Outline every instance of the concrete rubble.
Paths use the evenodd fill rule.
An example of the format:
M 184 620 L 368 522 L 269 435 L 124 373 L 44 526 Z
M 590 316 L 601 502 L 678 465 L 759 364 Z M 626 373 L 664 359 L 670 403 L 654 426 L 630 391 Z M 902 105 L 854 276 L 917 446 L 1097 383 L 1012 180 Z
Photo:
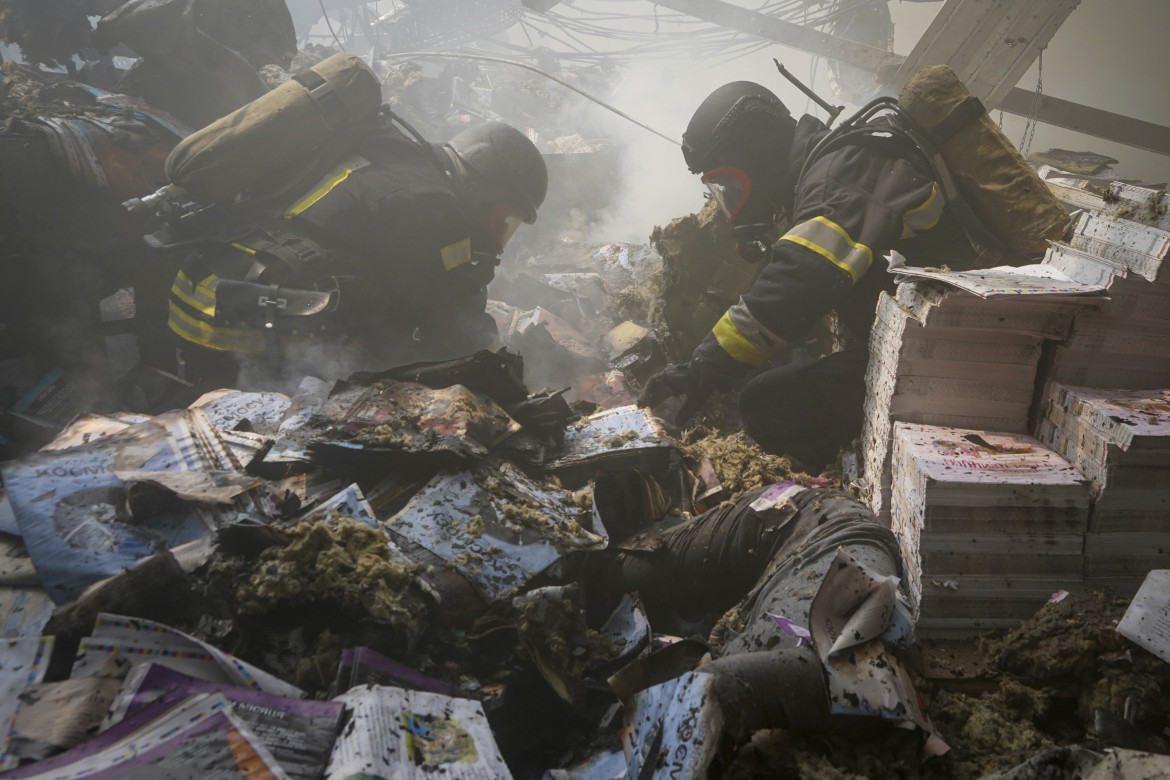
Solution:
M 100 283 L 89 313 L 110 327 L 83 340 L 88 362 L 70 363 L 59 343 L 25 343 L 0 310 L 0 478 L 0 778 L 215 776 L 261 778 L 502 778 L 568 780 L 668 777 L 1132 778 L 1170 775 L 1170 348 L 1170 227 L 1160 190 L 1082 178 L 1107 163 L 1058 150 L 1036 159 L 1049 186 L 1080 217 L 1037 265 L 959 273 L 889 262 L 899 292 L 882 298 L 872 336 L 864 434 L 824 474 L 803 474 L 786 458 L 764 454 L 739 428 L 733 405 L 715 402 L 685 431 L 634 402 L 648 376 L 685 357 L 759 269 L 737 258 L 712 206 L 655 229 L 647 244 L 588 243 L 589 197 L 551 192 L 547 233 L 518 242 L 488 291 L 502 349 L 328 381 L 306 376 L 294 394 L 228 387 L 166 408 L 181 380 L 167 375 L 140 382 L 129 329 L 153 280 L 127 260 Z M 535 123 L 552 98 L 525 80 L 500 79 L 498 104 L 474 75 L 397 62 L 380 72 L 402 112 L 438 134 L 460 113 L 504 106 Z M 45 119 L 76 84 L 6 63 L 4 140 L 46 145 L 46 121 L 117 131 L 148 151 L 169 137 L 158 117 L 111 129 L 111 97 L 89 93 L 72 112 Z M 603 181 L 613 165 L 610 143 L 558 128 L 543 142 L 551 173 Z M 64 266 L 75 259 L 74 237 L 35 226 L 18 246 Z M 104 229 L 96 257 L 115 257 L 134 231 L 121 224 Z M 437 113 L 429 89 L 450 79 L 454 97 Z M 832 348 L 832 324 L 797 350 Z M 260 74 L 273 85 L 289 72 L 271 63 Z M 293 71 L 323 52 L 284 58 Z

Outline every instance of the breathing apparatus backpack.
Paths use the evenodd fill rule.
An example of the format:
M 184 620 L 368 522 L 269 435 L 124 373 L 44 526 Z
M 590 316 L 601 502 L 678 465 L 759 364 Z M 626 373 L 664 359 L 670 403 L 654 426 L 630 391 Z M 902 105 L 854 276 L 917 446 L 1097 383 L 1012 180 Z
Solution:
M 226 201 L 289 165 L 310 155 L 337 132 L 353 125 L 377 111 L 381 104 L 381 87 L 377 77 L 366 63 L 353 54 L 337 53 L 258 98 L 186 137 L 170 152 L 164 168 L 170 184 L 144 204 L 149 206 L 165 197 L 186 197 L 205 206 Z
M 883 97 L 875 99 L 824 137 L 810 154 L 800 175 L 801 179 L 812 161 L 828 152 L 876 132 L 891 131 L 907 137 L 925 157 L 953 215 L 979 255 L 975 265 L 986 267 L 1043 253 L 1048 241 L 1058 239 L 1068 226 L 1070 215 L 993 121 L 979 99 L 971 95 L 951 68 L 942 64 L 918 72 L 904 86 L 898 99 Z M 865 123 L 884 112 L 890 113 L 889 124 L 877 127 Z
M 898 102 L 902 109 L 923 131 L 941 156 L 971 210 L 1011 253 L 1021 255 L 1043 253 L 1047 241 L 1059 238 L 1069 223 L 1069 214 L 1015 147 L 991 119 L 980 101 L 971 95 L 950 67 L 941 65 L 919 71 L 902 89 Z
M 189 254 L 171 292 L 171 329 L 188 340 L 215 349 L 258 351 L 276 330 L 278 318 L 318 314 L 331 308 L 336 296 L 318 280 L 326 279 L 331 253 L 281 218 L 281 203 L 333 165 L 346 153 L 351 135 L 369 124 L 381 106 L 381 83 L 368 65 L 353 54 L 339 53 L 292 77 L 289 81 L 183 139 L 169 154 L 164 167 L 170 183 L 152 194 L 123 204 L 131 213 L 154 213 L 163 220 L 161 228 L 147 237 L 147 243 L 160 248 L 189 247 Z M 232 279 L 210 272 L 212 257 L 239 252 L 244 272 Z M 248 330 L 266 334 L 265 340 L 245 336 Z

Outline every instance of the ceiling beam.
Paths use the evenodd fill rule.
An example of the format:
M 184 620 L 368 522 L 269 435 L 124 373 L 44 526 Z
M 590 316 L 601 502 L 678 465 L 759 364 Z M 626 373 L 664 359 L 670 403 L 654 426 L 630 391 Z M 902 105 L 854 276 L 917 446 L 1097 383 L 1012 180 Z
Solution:
M 892 82 L 896 85 L 904 84 L 912 75 L 929 66 L 945 64 L 953 69 L 972 94 L 989 106 L 998 106 L 1006 94 L 1016 85 L 1082 0 L 947 0 L 905 60 Z
M 1170 127 L 1087 106 L 1047 95 L 1040 95 L 1033 112 L 1033 103 L 1037 96 L 1034 92 L 1019 88 L 1012 88 L 997 107 L 1009 113 L 1028 118 L 1034 116 L 1040 122 L 1157 153 L 1170 155 Z
M 906 58 L 892 52 L 852 41 L 757 12 L 720 0 L 655 0 L 656 4 L 732 29 L 862 68 L 876 74 L 899 66 Z
M 657 4 L 695 17 L 786 46 L 867 70 L 875 74 L 875 94 L 879 92 L 879 84 L 885 85 L 880 91 L 897 93 L 899 72 L 908 57 L 834 36 L 774 17 L 758 13 L 722 0 L 655 0 Z M 1170 128 L 1156 124 L 1045 95 L 1034 101 L 1035 93 L 1014 86 L 1004 94 L 1000 103 L 986 103 L 989 109 L 998 108 L 1006 112 L 1029 118 L 1033 116 L 1040 122 L 1157 153 L 1170 155 Z M 1047 17 L 1035 25 L 1038 34 L 1052 35 L 1054 17 Z M 990 97 L 1003 92 L 1004 81 L 994 81 Z M 924 67 L 939 62 L 927 62 L 924 57 L 917 57 Z M 954 8 L 959 0 L 950 0 L 945 8 Z M 1018 70 L 1021 64 L 1016 60 L 1010 70 Z

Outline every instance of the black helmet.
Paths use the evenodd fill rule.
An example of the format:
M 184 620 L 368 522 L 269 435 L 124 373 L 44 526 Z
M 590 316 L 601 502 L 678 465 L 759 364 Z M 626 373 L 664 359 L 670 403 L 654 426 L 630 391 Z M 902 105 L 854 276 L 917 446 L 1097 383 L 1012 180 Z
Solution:
M 752 160 L 760 155 L 781 155 L 786 159 L 795 128 L 795 121 L 783 103 L 767 88 L 753 82 L 737 81 L 720 86 L 702 102 L 693 115 L 682 137 L 683 156 L 691 173 L 702 173 L 720 166 L 749 167 Z
M 490 122 L 461 131 L 446 144 L 474 174 L 474 181 L 470 182 L 473 198 L 481 203 L 510 202 L 523 212 L 525 222 L 535 222 L 537 210 L 545 199 L 548 183 L 547 168 L 539 151 L 530 139 L 517 129 L 501 122 Z

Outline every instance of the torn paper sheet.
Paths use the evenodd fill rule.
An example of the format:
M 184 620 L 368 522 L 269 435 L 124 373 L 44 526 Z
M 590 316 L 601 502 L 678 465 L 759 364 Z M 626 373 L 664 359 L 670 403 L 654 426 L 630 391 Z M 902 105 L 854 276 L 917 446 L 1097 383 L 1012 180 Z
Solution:
M 7 639 L 39 637 L 52 615 L 55 606 L 42 587 L 12 587 L 0 586 L 0 638 Z
M 205 536 L 227 519 L 238 515 L 236 507 L 220 508 L 207 504 L 148 501 L 144 510 L 135 515 L 132 486 L 118 474 L 198 472 L 224 473 L 239 469 L 232 456 L 202 413 L 194 409 L 167 413 L 86 444 L 56 451 L 38 452 L 4 464 L 0 469 L 25 545 L 48 594 L 58 605 L 76 598 L 87 585 L 118 573 L 162 550 Z
M 488 454 L 488 449 L 519 430 L 520 426 L 498 404 L 459 385 L 437 390 L 413 383 L 380 380 L 369 386 L 349 388 L 330 397 L 315 419 L 316 432 L 313 447 L 334 447 L 380 452 L 449 454 L 462 458 L 482 458 Z
M 302 515 L 296 522 L 326 522 L 335 517 L 349 517 L 373 528 L 380 529 L 375 512 L 359 486 L 353 483 Z
M 509 463 L 484 464 L 470 472 L 442 472 L 427 483 L 385 527 L 392 537 L 405 547 L 407 542 L 415 543 L 444 559 L 491 601 L 512 594 L 570 550 L 603 549 L 608 539 L 589 531 L 579 523 L 587 519 L 569 491 L 534 481 Z
M 344 714 L 344 707 L 341 703 L 277 696 L 250 689 L 209 682 L 184 675 L 160 664 L 138 664 L 123 683 L 111 707 L 105 729 L 158 700 L 175 705 L 193 694 L 220 693 L 229 701 L 235 715 L 247 724 L 293 780 L 317 780 L 322 775 Z
M 585 481 L 600 471 L 622 471 L 636 469 L 654 474 L 668 468 L 673 454 L 677 453 L 677 445 L 648 410 L 632 405 L 627 405 L 595 413 L 566 429 L 563 453 L 546 468 L 568 482 Z
M 838 549 L 833 563 L 826 574 L 811 605 L 810 614 L 811 633 L 819 656 L 824 662 L 831 655 L 877 638 L 884 632 L 892 619 L 897 601 L 897 589 L 901 579 L 894 575 L 881 575 L 871 571 L 843 550 Z
M 1150 570 L 1117 627 L 1119 633 L 1165 661 L 1170 663 L 1170 569 Z
M 97 677 L 83 677 L 28 686 L 18 697 L 18 708 L 9 731 L 6 760 L 39 761 L 80 744 L 95 734 L 120 686 L 120 680 Z
M 168 708 L 163 702 L 149 707 L 69 751 L 13 771 L 5 777 L 26 780 L 75 780 L 110 780 L 148 778 L 215 778 L 219 780 L 289 780 L 288 776 L 251 730 L 232 711 L 227 701 L 220 695 L 199 694 L 188 698 L 177 706 Z
M 724 723 L 723 713 L 717 701 L 715 675 L 695 672 L 689 672 L 673 680 L 644 690 L 637 694 L 635 707 L 628 716 L 623 742 L 628 755 L 628 778 L 667 777 L 682 780 L 699 780 L 707 778 L 710 764 L 715 755 Z
M 215 428 L 229 432 L 238 428 L 264 434 L 275 434 L 292 401 L 288 396 L 274 392 L 250 392 L 228 389 L 220 389 L 206 393 L 191 404 L 188 408 L 200 408 Z
M 929 279 L 963 290 L 983 298 L 1004 296 L 1055 295 L 1076 295 L 1105 294 L 1108 288 L 1102 285 L 1082 283 L 1069 276 L 1054 266 L 1037 264 L 1024 266 L 1004 266 L 970 271 L 956 272 L 907 266 L 905 257 L 892 250 L 886 257 L 890 272 L 899 276 Z
M 11 723 L 19 705 L 18 695 L 28 687 L 41 683 L 47 670 L 54 643 L 54 637 L 31 637 L 15 639 L 0 640 L 0 756 L 0 770 L 8 769 L 16 765 L 15 760 L 9 761 L 6 756 Z
M 438 694 L 384 686 L 354 688 L 336 699 L 352 710 L 351 720 L 335 744 L 326 773 L 326 780 L 347 780 L 359 777 L 394 778 L 398 780 L 426 780 L 438 776 L 451 780 L 510 780 L 511 775 L 496 744 L 481 704 L 477 701 L 449 697 Z
M 940 755 L 948 751 L 949 747 L 937 733 L 920 705 L 920 699 L 909 674 L 899 659 L 877 640 L 854 648 L 850 652 L 830 657 L 826 663 L 830 696 L 830 709 L 833 714 L 879 717 L 893 722 L 904 728 L 920 728 L 927 736 L 923 751 L 927 755 Z
M 125 677 L 134 663 L 154 661 L 200 679 L 250 688 L 285 697 L 300 698 L 306 695 L 300 689 L 209 644 L 163 624 L 148 620 L 101 613 L 96 620 L 92 635 L 81 640 L 71 676 L 99 675 Z

